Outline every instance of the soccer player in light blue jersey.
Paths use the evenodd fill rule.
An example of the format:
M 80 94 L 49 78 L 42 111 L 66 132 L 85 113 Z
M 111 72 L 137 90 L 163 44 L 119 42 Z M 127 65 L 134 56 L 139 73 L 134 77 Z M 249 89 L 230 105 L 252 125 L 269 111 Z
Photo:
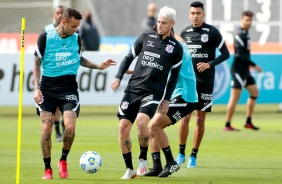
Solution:
M 63 137 L 63 144 L 61 157 L 58 164 L 59 168 L 59 174 L 61 178 L 68 178 L 67 161 L 67 157 L 73 143 L 75 135 L 76 118 L 78 117 L 80 108 L 78 89 L 76 78 L 77 72 L 80 65 L 89 68 L 103 70 L 117 63 L 110 59 L 103 62 L 99 65 L 89 61 L 81 55 L 81 43 L 79 34 L 76 33 L 82 17 L 80 13 L 74 9 L 68 8 L 63 13 L 61 23 L 54 29 L 49 29 L 40 34 L 38 38 L 33 69 L 34 85 L 34 98 L 41 120 L 41 147 L 45 169 L 44 175 L 41 179 L 52 179 L 53 175 L 51 165 L 51 136 L 54 120 L 54 116 L 57 106 L 63 114 L 65 129 Z M 41 77 L 41 66 L 43 70 Z

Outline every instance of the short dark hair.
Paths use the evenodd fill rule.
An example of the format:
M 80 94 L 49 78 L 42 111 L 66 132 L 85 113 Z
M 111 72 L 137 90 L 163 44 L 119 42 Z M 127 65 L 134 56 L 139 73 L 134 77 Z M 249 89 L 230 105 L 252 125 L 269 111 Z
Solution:
M 204 11 L 204 4 L 202 2 L 196 1 L 194 3 L 193 1 L 190 5 L 190 7 L 198 8 L 202 8 Z
M 57 5 L 59 6 L 56 6 L 52 9 L 55 10 L 58 8 L 63 9 L 64 11 L 64 7 L 61 5 Z
M 254 13 L 252 11 L 248 10 L 244 11 L 243 10 L 242 17 L 244 16 L 247 16 L 252 18 L 254 15 Z
M 82 18 L 82 17 L 81 13 L 76 10 L 72 8 L 68 8 L 66 9 L 65 9 L 62 15 L 62 18 L 67 20 L 67 21 L 73 17 L 74 18 L 78 20 L 81 20 Z

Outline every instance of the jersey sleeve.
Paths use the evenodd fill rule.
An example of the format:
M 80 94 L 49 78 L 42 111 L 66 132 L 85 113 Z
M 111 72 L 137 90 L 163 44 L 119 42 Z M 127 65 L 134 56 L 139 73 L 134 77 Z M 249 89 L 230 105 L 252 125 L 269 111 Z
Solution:
M 246 38 L 246 34 L 245 34 L 242 32 L 239 33 L 234 36 L 234 45 L 238 53 L 238 57 L 242 58 L 240 59 L 248 63 L 253 66 L 257 65 L 256 64 L 250 60 L 250 57 L 249 50 L 247 50 L 245 45 L 244 40 L 248 39 Z
M 182 46 L 179 43 L 179 47 L 175 57 L 175 61 L 173 66 L 171 68 L 171 74 L 168 80 L 167 86 L 164 98 L 166 100 L 170 100 L 172 94 L 176 86 L 178 80 L 179 74 L 181 67 L 182 64 L 183 50 Z
M 124 74 L 128 69 L 133 60 L 138 56 L 141 51 L 142 47 L 142 45 L 145 34 L 141 34 L 137 39 L 129 52 L 122 61 L 121 63 L 117 74 L 116 77 L 117 78 L 121 80 L 122 80 Z
M 36 49 L 34 55 L 39 57 L 40 59 L 43 58 L 46 46 L 46 32 L 44 32 L 46 31 L 42 32 L 39 36 L 37 40 Z
M 220 32 L 215 28 L 213 31 L 214 33 L 213 32 L 214 39 L 216 46 L 220 52 L 220 55 L 216 58 L 214 60 L 207 62 L 209 63 L 211 67 L 213 67 L 221 63 L 226 60 L 230 57 L 230 54 L 228 50 L 224 40 Z
M 82 55 L 82 50 L 81 37 L 79 33 L 78 36 L 78 42 L 79 48 L 78 52 L 81 57 Z

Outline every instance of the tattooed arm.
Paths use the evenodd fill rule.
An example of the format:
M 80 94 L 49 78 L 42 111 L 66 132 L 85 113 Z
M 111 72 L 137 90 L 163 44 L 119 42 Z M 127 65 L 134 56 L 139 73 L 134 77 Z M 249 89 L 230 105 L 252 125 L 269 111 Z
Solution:
M 82 66 L 87 67 L 85 68 L 90 68 L 94 69 L 103 70 L 109 67 L 109 66 L 116 65 L 116 62 L 111 59 L 109 59 L 103 62 L 99 65 L 92 62 L 83 57 L 81 57 L 80 64 Z
M 41 93 L 39 82 L 40 84 L 41 70 L 41 59 L 37 56 L 35 56 L 33 70 L 33 78 L 34 94 L 34 99 L 36 103 L 41 103 L 43 102 L 43 98 L 42 91 Z

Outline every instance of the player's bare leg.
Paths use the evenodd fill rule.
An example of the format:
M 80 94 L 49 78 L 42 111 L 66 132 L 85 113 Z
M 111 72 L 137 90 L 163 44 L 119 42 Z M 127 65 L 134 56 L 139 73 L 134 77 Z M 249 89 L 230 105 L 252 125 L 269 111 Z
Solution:
M 54 127 L 56 135 L 56 142 L 61 142 L 62 140 L 62 135 L 60 131 L 60 112 L 58 107 L 57 107 L 54 117 Z
M 162 115 L 158 113 L 156 113 L 151 121 L 150 128 L 150 132 L 152 136 L 152 142 L 150 138 L 150 143 L 152 143 L 151 150 L 154 153 L 159 153 L 161 148 L 165 156 L 166 160 L 166 166 L 165 166 L 163 171 L 158 174 L 158 177 L 166 177 L 177 171 L 179 168 L 178 164 L 174 160 L 171 149 L 169 145 L 169 141 L 167 136 L 163 129 L 169 125 L 171 124 L 171 122 L 170 118 L 166 115 Z M 155 155 L 152 154 L 153 160 L 153 169 L 149 172 L 153 173 L 150 175 L 156 174 L 160 171 L 161 167 L 161 165 L 160 156 L 159 159 L 154 158 Z
M 61 178 L 67 178 L 68 176 L 67 161 L 67 157 L 71 149 L 75 136 L 75 129 L 76 123 L 77 113 L 71 110 L 67 110 L 66 112 L 65 110 L 63 114 L 65 127 L 65 132 L 63 136 L 63 145 L 62 152 L 60 160 L 58 164 L 59 170 L 59 174 Z
M 126 171 L 124 175 L 120 178 L 123 179 L 129 179 L 134 178 L 137 176 L 133 168 L 132 159 L 132 154 L 131 152 L 132 144 L 130 136 L 130 131 L 132 127 L 132 122 L 126 119 L 121 119 L 119 123 L 119 142 L 121 150 L 125 163 L 126 167 Z
M 250 95 L 250 97 L 249 97 L 247 102 L 246 117 L 247 117 L 246 121 L 245 128 L 256 130 L 259 130 L 259 127 L 254 126 L 251 119 L 254 109 L 256 101 L 257 96 L 258 98 L 258 93 L 259 93 L 256 85 L 254 84 L 246 86 L 246 88 L 248 91 Z
M 147 157 L 148 147 L 150 136 L 150 135 L 148 127 L 148 122 L 150 121 L 150 117 L 146 114 L 142 113 L 138 113 L 136 120 L 137 127 L 138 131 L 138 138 L 140 146 L 139 165 L 138 163 L 137 175 L 140 176 L 144 176 L 147 172 L 148 168 L 147 163 Z
M 180 165 L 185 162 L 186 159 L 185 154 L 186 144 L 189 132 L 189 123 L 191 118 L 192 112 L 181 119 L 179 125 L 178 129 L 179 133 L 179 152 L 177 158 L 175 159 L 178 164 L 179 165 Z
M 231 92 L 229 101 L 227 105 L 226 114 L 226 124 L 224 130 L 227 131 L 237 131 L 239 130 L 231 126 L 231 120 L 236 108 L 237 103 L 240 97 L 242 90 L 243 89 L 231 88 Z
M 43 175 L 42 179 L 51 179 L 53 178 L 51 164 L 51 146 L 52 148 L 51 137 L 52 131 L 54 118 L 54 114 L 50 112 L 45 111 L 41 111 L 43 112 L 40 112 L 41 124 L 41 147 L 43 158 L 43 160 L 45 165 L 45 169 L 44 176 Z
M 195 113 L 196 119 L 196 126 L 194 132 L 194 139 L 192 152 L 191 152 L 189 160 L 187 166 L 188 168 L 192 168 L 196 167 L 196 161 L 198 150 L 200 146 L 202 139 L 204 135 L 205 129 L 205 122 L 206 112 L 198 110 L 196 110 L 196 115 Z

